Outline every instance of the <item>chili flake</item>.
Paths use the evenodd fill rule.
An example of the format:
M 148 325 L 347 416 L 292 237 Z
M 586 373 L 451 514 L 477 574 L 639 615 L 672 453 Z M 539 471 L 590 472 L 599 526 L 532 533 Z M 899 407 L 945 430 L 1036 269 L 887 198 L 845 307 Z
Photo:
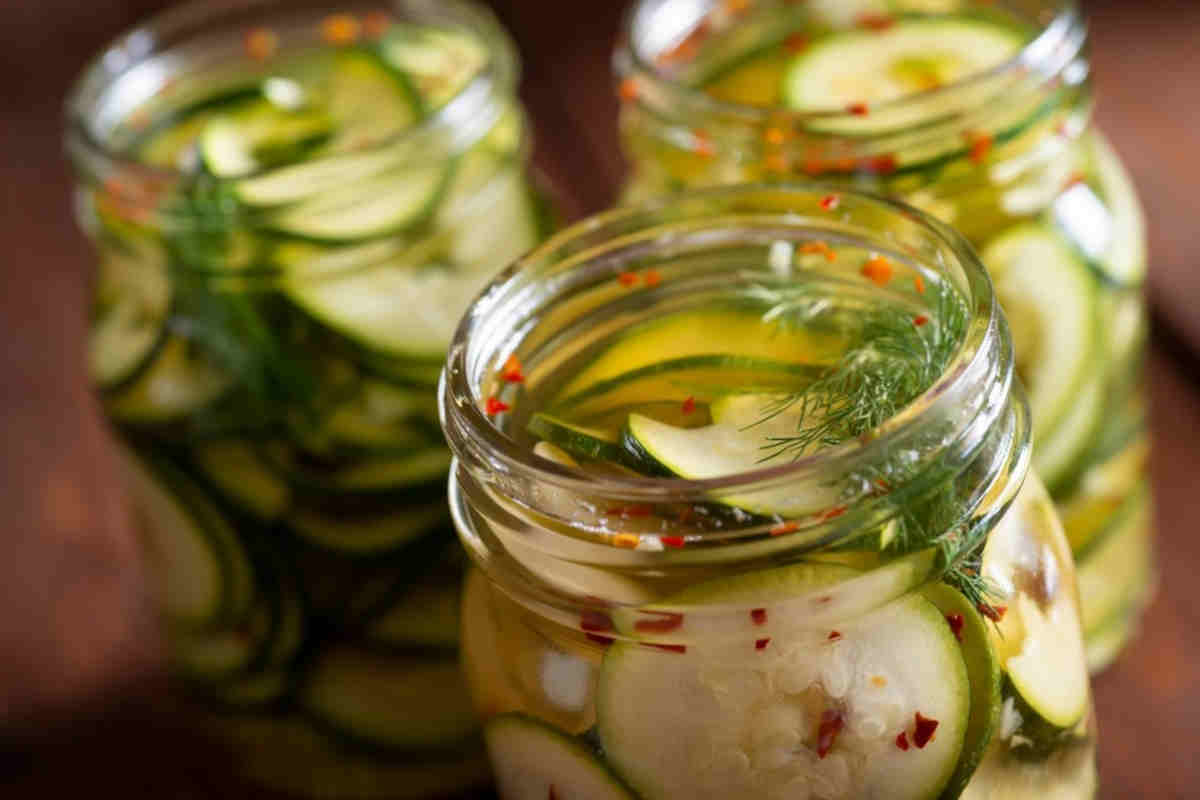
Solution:
M 680 536 L 661 536 L 660 539 L 665 546 L 678 549 L 684 547 L 686 543 L 685 538 Z
M 919 327 L 923 326 L 930 321 L 927 315 L 922 314 L 915 317 L 913 321 L 914 326 Z
M 686 416 L 692 414 L 696 408 L 696 402 L 694 396 L 689 396 L 681 403 L 681 413 Z
M 838 640 L 842 638 L 842 634 L 837 630 L 833 630 L 828 634 L 827 639 L 829 641 L 834 641 Z
M 653 613 L 659 618 L 653 619 L 644 619 L 636 621 L 634 626 L 636 631 L 641 632 L 666 633 L 677 629 L 682 626 L 684 619 L 682 614 L 671 612 L 642 612 L 646 613 Z
M 628 288 L 630 288 L 637 284 L 638 278 L 637 274 L 632 272 L 625 271 L 618 274 L 617 279 L 621 286 Z
M 751 0 L 725 0 L 724 5 L 726 12 L 731 15 L 739 15 L 746 11 L 750 5 Z
M 664 51 L 657 56 L 656 60 L 660 66 L 664 66 L 690 60 L 695 54 L 701 43 L 709 34 L 710 24 L 709 19 L 704 19 L 681 41 L 674 48 Z
M 389 15 L 382 11 L 377 10 L 368 13 L 364 16 L 362 26 L 364 34 L 368 37 L 373 39 L 381 37 L 391 25 L 391 19 Z
M 360 23 L 352 14 L 334 14 L 324 19 L 321 24 L 321 36 L 326 42 L 336 45 L 349 45 L 358 39 L 360 32 Z
M 603 632 L 612 631 L 614 627 L 612 620 L 608 615 L 602 612 L 591 610 L 584 610 L 581 615 L 580 628 L 583 632 Z
M 969 146 L 969 160 L 973 163 L 978 165 L 984 162 L 990 153 L 994 143 L 993 137 L 989 134 L 985 132 L 969 132 L 967 135 Z
M 895 18 L 889 15 L 874 13 L 866 13 L 859 16 L 857 20 L 858 27 L 877 32 L 886 30 L 892 27 L 895 23 Z
M 849 113 L 856 116 L 867 116 L 869 113 L 869 106 L 863 102 L 856 102 L 847 106 L 846 110 Z
M 627 78 L 619 83 L 618 92 L 619 98 L 625 102 L 632 102 L 638 99 L 639 95 L 639 88 L 635 78 Z
M 755 608 L 750 611 L 750 615 L 752 622 L 756 625 L 761 625 L 767 623 L 767 612 L 765 608 Z
M 764 139 L 768 144 L 776 146 L 782 145 L 786 140 L 786 134 L 783 129 L 776 127 L 768 127 L 764 133 Z
M 861 270 L 862 275 L 881 287 L 886 286 L 891 280 L 893 276 L 893 268 L 891 264 L 887 259 L 878 256 L 868 260 L 864 265 Z
M 865 158 L 859 161 L 857 166 L 858 170 L 866 173 L 880 175 L 889 175 L 895 172 L 898 167 L 898 161 L 894 154 L 889 153 Z
M 780 173 L 786 173 L 788 170 L 788 161 L 786 156 L 780 153 L 776 153 L 768 156 L 764 161 L 765 167 L 769 172 Z
M 655 269 L 648 269 L 643 275 L 643 279 L 644 285 L 648 288 L 653 288 L 661 284 L 662 280 L 661 273 Z
M 653 512 L 653 508 L 648 505 L 634 504 L 626 506 L 618 506 L 610 508 L 606 511 L 606 515 L 611 516 L 618 516 L 624 518 L 638 518 L 650 516 Z
M 820 202 L 820 206 L 823 210 L 830 211 L 837 209 L 840 203 L 840 199 L 838 195 L 831 194 L 823 197 Z
M 796 32 L 791 34 L 785 39 L 784 44 L 785 49 L 790 53 L 796 54 L 801 52 L 808 48 L 810 42 L 809 38 L 802 33 Z
M 645 643 L 647 646 L 670 652 L 682 654 L 686 653 L 687 649 L 685 645 L 652 643 Z
M 984 603 L 978 605 L 979 612 L 989 619 L 995 622 L 999 622 L 1003 617 L 1007 610 L 1007 606 L 995 606 Z
M 829 509 L 823 512 L 819 516 L 819 520 L 826 521 L 842 516 L 847 510 L 847 506 L 841 505 Z
M 838 735 L 844 727 L 844 718 L 840 711 L 835 709 L 822 712 L 820 723 L 818 728 L 817 747 L 817 754 L 820 759 L 825 758 L 832 749 Z
M 962 643 L 962 633 L 964 625 L 964 618 L 962 614 L 958 613 L 952 613 L 945 616 L 951 630 L 958 641 Z
M 805 242 L 800 245 L 800 252 L 804 254 L 823 254 L 827 261 L 834 262 L 837 257 L 836 252 L 826 243 L 822 241 L 813 241 L 809 242 Z
M 895 742 L 896 746 L 903 751 L 908 751 L 910 746 L 908 740 L 906 732 L 902 731 L 897 735 Z
M 709 158 L 715 155 L 715 151 L 711 139 L 705 131 L 697 130 L 693 132 L 693 141 L 692 148 L 693 152 L 702 157 Z
M 512 383 L 520 383 L 524 381 L 524 376 L 522 370 L 522 365 L 518 358 L 515 354 L 511 354 L 505 362 L 502 369 L 501 377 L 504 381 Z
M 486 413 L 491 416 L 510 410 L 510 406 L 494 396 L 487 398 L 485 409 Z
M 939 724 L 937 720 L 926 718 L 919 711 L 915 713 L 915 728 L 913 734 L 913 742 L 919 749 L 923 749 L 933 738 L 936 730 Z
M 798 523 L 791 521 L 778 523 L 767 531 L 772 536 L 777 536 L 795 532 L 799 527 Z
M 920 294 L 924 294 L 926 289 L 924 281 L 922 275 L 915 275 L 913 279 L 914 286 L 916 291 Z
M 257 61 L 264 61 L 273 56 L 278 48 L 279 41 L 278 36 L 275 32 L 264 28 L 257 28 L 247 33 L 244 42 L 244 50 L 250 58 Z
M 765 638 L 757 639 L 755 642 L 755 650 L 762 650 L 766 648 L 771 640 L 770 636 Z

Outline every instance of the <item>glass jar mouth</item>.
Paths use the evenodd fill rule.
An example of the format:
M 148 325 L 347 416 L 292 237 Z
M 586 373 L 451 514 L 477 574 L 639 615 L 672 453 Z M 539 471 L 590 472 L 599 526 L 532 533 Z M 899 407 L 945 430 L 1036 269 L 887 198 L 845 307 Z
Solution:
M 196 171 L 148 164 L 131 154 L 127 148 L 116 146 L 98 130 L 94 120 L 109 91 L 132 70 L 153 56 L 161 56 L 207 35 L 260 28 L 273 29 L 276 23 L 310 19 L 316 24 L 303 27 L 312 42 L 321 20 L 331 14 L 352 11 L 394 11 L 398 20 L 445 22 L 467 29 L 486 43 L 490 56 L 485 67 L 442 106 L 412 125 L 374 142 L 356 154 L 427 141 L 440 132 L 447 132 L 479 115 L 498 96 L 512 95 L 519 77 L 519 62 L 514 43 L 490 10 L 459 0 L 386 0 L 382 3 L 328 2 L 280 3 L 275 0 L 195 0 L 164 10 L 116 37 L 91 59 L 69 90 L 64 106 L 68 152 L 99 174 L 117 173 L 160 183 L 194 177 Z M 166 64 L 154 81 L 139 92 L 143 102 L 170 81 Z
M 584 220 L 559 233 L 497 276 L 481 293 L 456 330 L 439 387 L 439 410 L 447 437 L 460 462 L 470 461 L 519 480 L 555 486 L 567 491 L 635 503 L 711 499 L 714 494 L 820 478 L 831 473 L 848 473 L 913 438 L 925 421 L 963 401 L 965 385 L 985 384 L 997 352 L 1001 351 L 999 391 L 1006 396 L 1012 381 L 1011 343 L 988 276 L 968 243 L 957 232 L 917 209 L 896 201 L 818 184 L 769 183 L 692 191 L 684 197 L 609 211 Z M 605 245 L 626 246 L 642 235 L 650 246 L 667 244 L 675 232 L 705 233 L 735 225 L 831 226 L 859 215 L 881 215 L 919 232 L 936 251 L 940 267 L 965 295 L 968 318 L 966 328 L 941 376 L 897 414 L 869 433 L 790 462 L 712 479 L 606 476 L 600 478 L 540 457 L 495 426 L 487 413 L 482 378 L 504 361 L 519 341 L 521 321 L 513 328 L 502 328 L 505 306 L 529 310 L 539 289 L 554 292 L 566 279 L 562 273 L 611 256 Z M 838 197 L 838 215 L 822 210 L 830 196 Z
M 819 126 L 833 131 L 861 120 L 860 112 L 847 108 L 803 110 L 758 106 L 721 99 L 670 77 L 657 61 L 666 48 L 649 53 L 636 45 L 645 16 L 676 0 L 639 0 L 627 10 L 622 26 L 622 34 L 613 61 L 618 78 L 637 80 L 636 103 L 653 107 L 668 106 L 700 119 L 713 118 L 751 127 L 790 124 L 802 129 Z M 946 84 L 871 105 L 873 115 L 901 111 L 926 102 L 937 108 L 937 100 L 993 87 L 992 91 L 981 92 L 975 107 L 993 102 L 995 98 L 1013 86 L 1031 80 L 1048 81 L 1057 76 L 1083 47 L 1085 27 L 1076 0 L 1056 0 L 1045 4 L 1044 14 L 1052 15 L 1033 38 L 1005 62 Z M 680 29 L 683 35 L 703 23 L 715 4 L 693 2 L 693 15 L 676 17 L 691 26 Z M 920 126 L 940 125 L 958 116 L 969 116 L 974 107 L 946 115 L 933 114 L 920 120 Z M 881 128 L 874 132 L 846 138 L 868 141 L 914 127 L 909 122 L 898 128 Z M 673 44 L 681 37 L 661 37 Z M 909 120 L 911 115 L 897 114 L 898 119 Z

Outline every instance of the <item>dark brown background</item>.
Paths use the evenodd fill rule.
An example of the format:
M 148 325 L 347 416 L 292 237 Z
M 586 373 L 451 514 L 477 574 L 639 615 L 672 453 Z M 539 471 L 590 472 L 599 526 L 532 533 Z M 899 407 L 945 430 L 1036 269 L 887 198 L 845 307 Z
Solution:
M 139 561 L 114 484 L 102 426 L 82 376 L 83 323 L 89 259 L 68 215 L 68 174 L 60 154 L 59 107 L 67 85 L 89 55 L 121 29 L 165 4 L 159 0 L 2 0 L 0 22 L 0 268 L 0 508 L 7 523 L 0 569 L 0 784 L 17 796 L 61 797 L 67 786 L 122 786 L 129 796 L 207 796 L 186 766 L 162 762 L 146 742 L 182 734 L 145 710 L 155 707 L 156 641 L 143 596 Z M 1200 2 L 1085 1 L 1092 18 L 1101 124 L 1114 139 L 1140 186 L 1150 219 L 1155 337 L 1149 365 L 1156 444 L 1152 463 L 1157 493 L 1163 585 L 1141 636 L 1119 662 L 1096 682 L 1104 798 L 1200 797 L 1200 760 L 1194 752 L 1200 727 L 1200 567 L 1200 542 L 1192 533 L 1200 519 L 1200 372 L 1188 340 L 1200 345 L 1200 225 L 1195 220 L 1200 182 L 1200 48 Z M 622 4 L 605 0 L 496 0 L 493 4 L 518 40 L 525 62 L 524 97 L 536 117 L 539 163 L 583 211 L 597 210 L 609 203 L 623 170 L 615 139 L 616 105 L 611 96 L 607 61 Z

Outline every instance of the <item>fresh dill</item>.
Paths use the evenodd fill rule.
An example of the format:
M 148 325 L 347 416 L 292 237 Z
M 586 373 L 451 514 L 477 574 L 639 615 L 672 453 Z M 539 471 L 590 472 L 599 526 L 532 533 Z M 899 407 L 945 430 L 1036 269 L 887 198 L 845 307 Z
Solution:
M 796 459 L 819 447 L 833 446 L 873 430 L 900 411 L 934 383 L 944 371 L 964 335 L 968 317 L 965 302 L 952 286 L 941 280 L 929 280 L 925 295 L 929 311 L 915 315 L 910 307 L 898 304 L 861 311 L 853 332 L 854 344 L 817 378 L 796 391 L 777 395 L 764 407 L 762 417 L 745 428 L 750 430 L 787 411 L 797 418 L 794 434 L 766 436 L 762 462 L 785 456 Z M 759 288 L 754 296 L 772 303 L 763 320 L 779 324 L 806 325 L 836 308 L 830 298 L 805 287 L 782 289 Z

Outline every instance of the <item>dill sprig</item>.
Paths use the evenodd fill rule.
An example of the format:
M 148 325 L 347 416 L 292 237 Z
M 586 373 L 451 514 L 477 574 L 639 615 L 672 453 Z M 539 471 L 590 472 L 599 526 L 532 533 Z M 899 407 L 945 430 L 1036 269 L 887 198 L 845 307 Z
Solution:
M 816 448 L 836 445 L 874 429 L 903 409 L 936 381 L 949 363 L 965 331 L 968 316 L 965 302 L 952 286 L 941 280 L 928 280 L 925 296 L 930 311 L 915 315 L 909 307 L 895 304 L 860 311 L 851 347 L 821 375 L 797 391 L 777 395 L 764 407 L 762 417 L 746 428 L 750 429 L 791 410 L 797 418 L 795 434 L 767 436 L 762 462 L 786 455 L 796 459 Z M 806 325 L 829 313 L 845 314 L 831 298 L 804 286 L 786 290 L 758 288 L 753 295 L 772 303 L 763 320 L 790 325 Z

